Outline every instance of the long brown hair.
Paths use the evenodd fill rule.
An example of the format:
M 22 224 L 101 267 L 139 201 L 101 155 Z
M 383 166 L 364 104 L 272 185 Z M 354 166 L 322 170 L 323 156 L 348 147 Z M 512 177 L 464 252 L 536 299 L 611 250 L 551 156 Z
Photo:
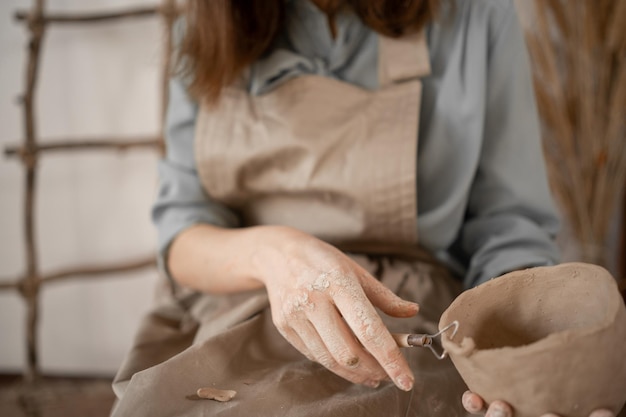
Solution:
M 191 80 L 189 91 L 197 98 L 214 102 L 218 99 L 223 87 L 230 85 L 238 78 L 242 71 L 268 50 L 282 26 L 285 15 L 285 0 L 187 0 L 186 23 L 186 33 L 179 50 L 179 72 Z M 419 30 L 435 16 L 440 0 L 311 0 L 328 15 L 332 28 L 333 17 L 344 7 L 350 7 L 368 27 L 386 36 L 396 37 Z

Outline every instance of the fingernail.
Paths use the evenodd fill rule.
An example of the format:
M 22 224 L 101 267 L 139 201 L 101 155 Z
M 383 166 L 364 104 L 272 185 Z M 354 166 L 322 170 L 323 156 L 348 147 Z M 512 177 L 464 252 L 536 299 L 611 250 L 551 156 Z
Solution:
M 374 380 L 369 380 L 364 383 L 367 387 L 374 388 L 374 389 L 379 387 L 380 383 L 380 381 Z
M 497 405 L 492 405 L 489 409 L 486 415 L 486 417 L 510 417 L 508 413 Z
M 466 394 L 463 395 L 462 400 L 464 407 L 467 411 L 472 412 L 472 413 L 480 411 L 481 406 L 476 400 L 476 396 L 470 395 L 466 393 Z
M 614 413 L 610 411 L 605 409 L 600 409 L 602 410 L 597 410 L 591 413 L 590 417 L 614 417 L 615 415 Z
M 419 304 L 416 303 L 411 301 L 402 300 L 402 304 L 403 303 L 408 307 L 412 307 L 416 309 L 419 309 Z
M 474 409 L 474 404 L 473 404 L 471 396 L 466 393 L 465 393 L 462 398 L 462 403 L 464 407 L 467 411 L 473 411 Z
M 410 377 L 406 375 L 401 375 L 401 376 L 397 378 L 396 383 L 397 386 L 401 389 L 405 391 L 410 391 L 413 387 L 413 379 Z

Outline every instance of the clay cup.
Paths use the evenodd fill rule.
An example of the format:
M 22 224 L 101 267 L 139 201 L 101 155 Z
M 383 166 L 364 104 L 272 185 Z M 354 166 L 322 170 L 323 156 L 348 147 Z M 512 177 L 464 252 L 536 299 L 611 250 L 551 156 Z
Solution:
M 617 414 L 626 402 L 626 310 L 615 281 L 608 271 L 598 266 L 581 263 L 569 263 L 556 266 L 533 268 L 509 273 L 461 294 L 442 315 L 439 325 L 440 329 L 456 320 L 460 327 L 452 340 L 447 332 L 442 337 L 443 345 L 470 390 L 480 395 L 489 403 L 495 400 L 507 401 L 514 409 L 516 417 L 536 417 L 551 412 L 564 417 L 587 417 L 594 409 L 606 408 Z

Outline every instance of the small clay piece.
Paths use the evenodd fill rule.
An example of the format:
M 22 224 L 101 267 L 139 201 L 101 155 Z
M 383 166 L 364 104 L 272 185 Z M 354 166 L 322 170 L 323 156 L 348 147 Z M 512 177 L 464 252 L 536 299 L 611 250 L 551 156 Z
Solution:
M 232 400 L 236 396 L 237 392 L 233 390 L 223 390 L 210 387 L 205 387 L 197 390 L 198 397 L 205 399 L 213 400 L 221 402 L 227 402 Z
M 535 417 L 550 412 L 569 417 L 588 417 L 595 408 L 606 408 L 617 414 L 626 402 L 626 361 L 624 355 L 626 344 L 626 310 L 614 279 L 606 270 L 598 266 L 580 263 L 570 263 L 551 267 L 539 267 L 510 273 L 461 294 L 443 314 L 439 324 L 440 328 L 455 320 L 459 320 L 459 329 L 455 338 L 443 333 L 442 341 L 454 364 L 470 389 L 485 398 L 488 403 L 497 400 L 504 400 L 513 406 L 516 417 Z

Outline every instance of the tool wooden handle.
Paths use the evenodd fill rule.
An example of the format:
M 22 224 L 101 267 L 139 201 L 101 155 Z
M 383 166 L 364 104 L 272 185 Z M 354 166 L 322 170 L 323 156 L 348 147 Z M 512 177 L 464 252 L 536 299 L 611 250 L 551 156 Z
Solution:
M 392 336 L 396 342 L 399 347 L 421 347 L 426 346 L 432 343 L 431 339 L 428 335 L 424 334 L 410 334 L 392 333 Z

